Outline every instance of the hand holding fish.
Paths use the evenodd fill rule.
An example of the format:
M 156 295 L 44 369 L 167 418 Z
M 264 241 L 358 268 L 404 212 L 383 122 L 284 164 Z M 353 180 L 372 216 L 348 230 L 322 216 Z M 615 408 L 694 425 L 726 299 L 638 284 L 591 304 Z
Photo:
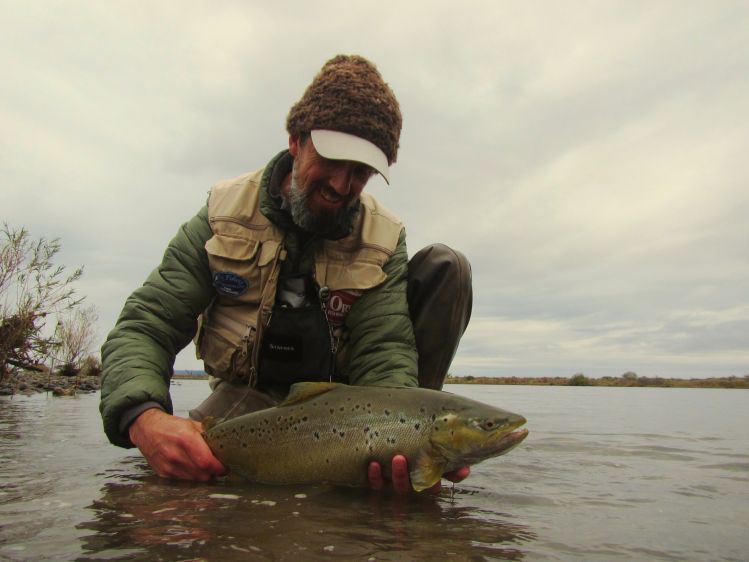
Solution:
M 409 475 L 408 462 L 405 456 L 401 455 L 395 455 L 392 460 L 391 477 L 393 487 L 397 494 L 407 494 L 412 490 L 412 486 Z M 382 490 L 385 486 L 385 480 L 382 474 L 382 468 L 380 464 L 376 462 L 371 462 L 368 467 L 368 476 L 370 488 L 374 490 Z M 443 478 L 455 483 L 462 481 L 470 475 L 470 466 L 463 466 L 454 471 L 444 474 Z M 429 493 L 439 493 L 441 489 L 441 481 L 439 481 L 425 491 Z
M 131 440 L 140 450 L 150 465 L 159 476 L 184 480 L 207 481 L 216 476 L 226 474 L 227 470 L 213 454 L 202 436 L 202 427 L 200 423 L 168 414 L 161 410 L 154 408 L 145 411 L 130 425 L 129 434 Z

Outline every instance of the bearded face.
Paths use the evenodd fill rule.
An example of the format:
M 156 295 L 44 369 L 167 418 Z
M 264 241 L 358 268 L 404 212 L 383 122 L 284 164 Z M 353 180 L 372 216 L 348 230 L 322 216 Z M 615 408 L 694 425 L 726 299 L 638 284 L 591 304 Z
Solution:
M 292 152 L 294 159 L 287 198 L 294 223 L 300 228 L 325 238 L 340 238 L 349 232 L 360 207 L 360 195 L 374 171 L 369 166 L 357 162 L 327 159 L 317 153 L 310 138 L 298 144 Z

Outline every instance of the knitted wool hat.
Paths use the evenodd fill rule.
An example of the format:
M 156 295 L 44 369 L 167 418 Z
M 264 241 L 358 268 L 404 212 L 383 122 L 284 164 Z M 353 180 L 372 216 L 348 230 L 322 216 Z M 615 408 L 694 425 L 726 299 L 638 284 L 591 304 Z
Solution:
M 396 162 L 402 119 L 397 99 L 374 65 L 365 58 L 355 55 L 337 55 L 326 63 L 315 77 L 301 98 L 291 109 L 287 118 L 287 132 L 293 136 L 321 129 L 343 132 L 368 140 L 382 150 L 390 164 Z

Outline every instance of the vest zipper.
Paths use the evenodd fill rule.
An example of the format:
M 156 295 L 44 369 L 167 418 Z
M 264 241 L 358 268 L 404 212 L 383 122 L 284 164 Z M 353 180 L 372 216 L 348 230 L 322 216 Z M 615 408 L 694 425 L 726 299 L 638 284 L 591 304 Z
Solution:
M 335 366 L 337 351 L 337 341 L 334 335 L 332 327 L 328 319 L 327 310 L 327 303 L 330 297 L 330 289 L 326 286 L 319 288 L 318 293 L 321 308 L 325 322 L 328 328 L 331 357 L 331 364 L 329 368 L 329 382 L 333 382 L 333 377 L 335 370 Z
M 250 361 L 249 378 L 248 383 L 251 387 L 255 387 L 257 383 L 260 351 L 263 333 L 269 324 L 272 316 L 276 295 L 275 295 L 281 263 L 286 258 L 281 258 L 282 254 L 285 256 L 284 239 L 282 239 L 277 248 L 273 263 L 273 268 L 266 284 L 265 291 L 261 296 L 260 302 L 258 308 L 256 327 Z M 263 311 L 269 301 L 268 317 L 266 321 L 262 321 Z M 272 295 L 265 294 L 265 292 L 272 292 Z

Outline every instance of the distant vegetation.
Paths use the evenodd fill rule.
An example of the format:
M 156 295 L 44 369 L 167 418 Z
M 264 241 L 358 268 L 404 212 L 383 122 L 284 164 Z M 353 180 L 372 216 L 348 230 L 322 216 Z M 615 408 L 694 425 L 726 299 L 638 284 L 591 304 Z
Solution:
M 445 384 L 471 384 L 572 386 L 639 387 L 670 387 L 693 388 L 749 388 L 749 376 L 699 379 L 669 379 L 658 377 L 651 377 L 639 376 L 631 371 L 619 377 L 590 378 L 581 373 L 568 377 L 485 377 L 448 375 Z M 207 379 L 208 375 L 203 370 L 174 370 L 173 379 Z
M 744 389 L 749 388 L 749 376 L 697 379 L 680 379 L 640 376 L 632 372 L 628 372 L 619 377 L 608 376 L 599 378 L 590 378 L 581 373 L 568 377 L 490 377 L 458 376 L 448 375 L 445 383 L 450 384 L 482 384 L 515 385 L 577 386 L 626 387 L 667 387 L 690 388 L 735 388 Z

